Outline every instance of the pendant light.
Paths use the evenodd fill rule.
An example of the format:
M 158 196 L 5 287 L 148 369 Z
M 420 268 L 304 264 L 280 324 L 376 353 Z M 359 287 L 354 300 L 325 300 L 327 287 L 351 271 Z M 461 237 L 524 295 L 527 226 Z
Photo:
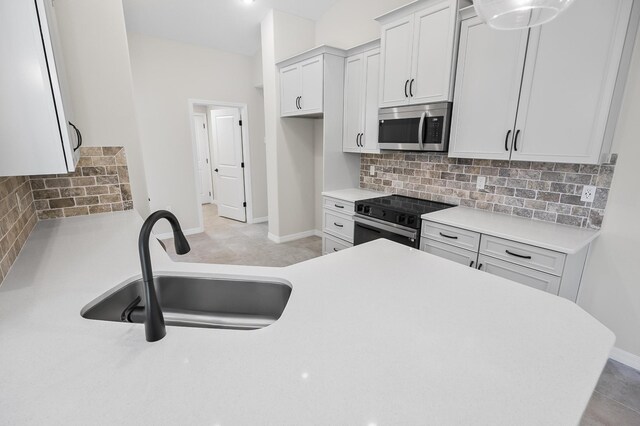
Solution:
M 574 0 L 474 0 L 474 7 L 480 18 L 492 28 L 502 30 L 510 30 L 521 29 L 541 25 L 554 19 L 562 12 L 569 7 Z

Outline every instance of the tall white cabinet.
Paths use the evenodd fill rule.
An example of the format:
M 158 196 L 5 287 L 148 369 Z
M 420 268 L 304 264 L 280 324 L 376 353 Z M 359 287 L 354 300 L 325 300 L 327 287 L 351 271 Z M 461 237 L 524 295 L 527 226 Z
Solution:
M 55 11 L 51 0 L 26 1 L 22 0 L 3 0 L 0 4 L 0 36 L 3 41 L 0 45 L 0 55 L 3 59 L 3 70 L 0 74 L 0 146 L 0 176 L 43 174 L 63 174 L 74 170 L 78 159 L 81 134 L 74 122 L 66 82 L 64 63 L 58 39 Z
M 593 164 L 600 163 L 602 153 L 608 153 L 626 76 L 625 60 L 637 23 L 630 21 L 633 0 L 580 0 L 554 21 L 531 30 L 499 31 L 491 29 L 479 20 L 472 8 L 464 11 L 461 27 L 449 156 L 453 157 L 503 159 Z
M 379 40 L 348 52 L 348 56 L 345 60 L 344 112 L 343 151 L 358 153 L 379 153 L 378 140 L 378 93 L 380 62 Z
M 457 37 L 459 0 L 422 0 L 406 5 L 376 19 L 382 24 L 381 33 L 381 63 L 379 107 L 387 107 L 447 101 L 452 100 L 453 88 L 453 75 Z

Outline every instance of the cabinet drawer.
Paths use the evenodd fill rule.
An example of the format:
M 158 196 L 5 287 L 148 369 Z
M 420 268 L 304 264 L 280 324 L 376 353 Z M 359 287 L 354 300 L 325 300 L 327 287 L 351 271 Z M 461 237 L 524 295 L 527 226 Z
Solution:
M 332 236 L 324 232 L 323 237 L 323 254 L 330 254 L 353 246 L 353 244 Z
M 533 246 L 496 237 L 483 235 L 481 240 L 480 249 L 480 253 L 540 271 L 556 275 L 561 276 L 564 268 L 565 254 Z
M 466 266 L 475 267 L 478 254 L 476 252 L 464 249 L 425 238 L 422 238 L 420 245 L 421 250 L 434 255 L 448 259 Z
M 334 198 L 325 197 L 323 202 L 324 208 L 329 209 L 349 215 L 354 215 L 354 203 L 344 201 Z
M 449 244 L 472 251 L 477 252 L 480 240 L 480 234 L 475 232 L 428 221 L 423 221 L 422 232 L 422 236 L 434 240 Z
M 531 269 L 515 264 L 486 256 L 481 254 L 478 258 L 478 268 L 483 271 L 498 276 L 556 295 L 559 293 L 561 278 L 557 276 Z
M 345 240 L 350 243 L 353 243 L 354 227 L 354 221 L 350 216 L 338 213 L 325 209 L 324 212 L 324 231 L 341 239 Z

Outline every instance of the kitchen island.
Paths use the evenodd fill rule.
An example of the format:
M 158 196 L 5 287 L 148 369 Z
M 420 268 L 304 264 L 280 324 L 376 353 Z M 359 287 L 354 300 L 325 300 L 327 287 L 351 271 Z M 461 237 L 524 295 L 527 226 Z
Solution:
M 271 326 L 252 331 L 167 327 L 167 337 L 155 343 L 145 342 L 143 325 L 87 320 L 79 312 L 89 302 L 120 283 L 140 274 L 136 240 L 142 221 L 135 211 L 39 222 L 0 289 L 0 424 L 92 424 L 323 425 L 456 424 L 553 425 L 578 424 L 615 340 L 611 332 L 576 305 L 564 299 L 391 242 L 379 240 L 285 268 L 274 268 L 172 263 L 159 244 L 152 244 L 151 253 L 156 273 L 245 277 L 289 282 L 293 290 L 283 316 Z

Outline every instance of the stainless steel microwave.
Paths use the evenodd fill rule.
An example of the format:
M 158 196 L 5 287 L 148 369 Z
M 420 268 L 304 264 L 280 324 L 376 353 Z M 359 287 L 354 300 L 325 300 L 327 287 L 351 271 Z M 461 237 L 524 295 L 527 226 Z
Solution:
M 391 108 L 379 108 L 379 147 L 383 150 L 428 151 L 444 152 L 448 150 L 452 103 L 444 103 L 415 105 Z

